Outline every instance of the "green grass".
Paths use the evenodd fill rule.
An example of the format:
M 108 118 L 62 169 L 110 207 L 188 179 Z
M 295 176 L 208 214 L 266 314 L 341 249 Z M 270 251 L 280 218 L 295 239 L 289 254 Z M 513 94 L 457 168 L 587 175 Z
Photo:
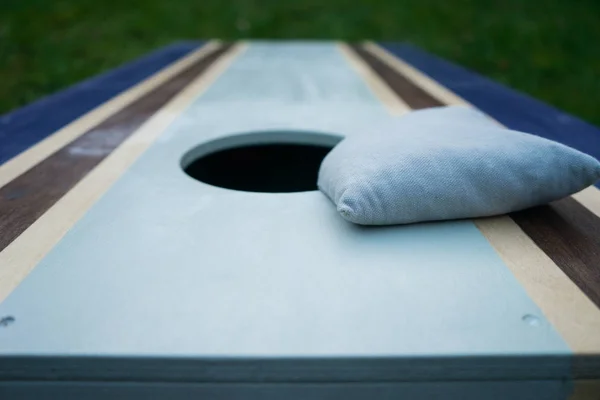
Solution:
M 421 47 L 546 101 L 600 126 L 600 9 L 600 2 L 595 0 L 550 0 L 542 1 L 516 0 L 488 1 L 377 0 L 365 1 L 335 0 L 232 0 L 105 0 L 2 0 L 0 4 L 0 114 L 132 59 L 175 40 L 201 38 L 310 38 L 359 40 L 364 39 L 413 42 Z

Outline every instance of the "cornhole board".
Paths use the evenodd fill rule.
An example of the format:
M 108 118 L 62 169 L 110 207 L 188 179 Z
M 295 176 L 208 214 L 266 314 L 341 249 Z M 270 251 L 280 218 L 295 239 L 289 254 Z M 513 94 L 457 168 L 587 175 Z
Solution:
M 345 222 L 321 192 L 262 193 L 225 189 L 194 180 L 182 170 L 187 162 L 211 151 L 256 143 L 295 143 L 333 145 L 343 137 L 392 128 L 400 115 L 414 109 L 457 104 L 478 108 L 505 126 L 556 140 L 600 158 L 600 131 L 587 123 L 408 45 L 396 44 L 313 42 L 181 42 L 4 116 L 0 122 L 0 399 L 162 398 L 177 399 L 197 398 L 492 399 L 600 399 L 600 191 L 595 187 L 549 205 L 494 218 L 366 229 Z

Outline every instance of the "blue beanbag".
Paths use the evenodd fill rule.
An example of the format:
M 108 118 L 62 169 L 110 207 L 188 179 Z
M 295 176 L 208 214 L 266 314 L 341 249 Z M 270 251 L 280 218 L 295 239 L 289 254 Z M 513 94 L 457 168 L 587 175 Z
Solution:
M 594 158 L 564 145 L 533 135 L 504 128 L 478 111 L 467 107 L 444 107 L 413 112 L 401 117 L 394 131 L 346 138 L 327 155 L 319 169 L 318 188 L 333 201 L 342 217 L 351 222 L 366 225 L 404 224 L 425 221 L 470 218 L 504 214 L 561 199 L 594 184 L 600 177 L 600 163 Z

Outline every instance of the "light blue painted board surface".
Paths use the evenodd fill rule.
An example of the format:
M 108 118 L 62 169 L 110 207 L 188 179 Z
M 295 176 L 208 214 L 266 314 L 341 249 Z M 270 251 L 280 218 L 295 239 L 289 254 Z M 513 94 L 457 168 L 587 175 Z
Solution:
M 199 103 L 232 102 L 241 102 L 245 104 L 259 104 L 276 108 L 269 110 L 265 109 L 263 113 L 276 112 L 281 105 L 306 105 L 315 110 L 322 106 L 342 105 L 346 107 L 356 106 L 376 108 L 384 116 L 387 110 L 381 105 L 367 86 L 360 79 L 341 53 L 331 43 L 321 42 L 301 42 L 265 43 L 255 42 L 249 52 L 244 54 L 239 62 L 234 63 L 226 73 L 226 77 L 216 82 L 199 101 Z
M 179 356 L 189 358 L 319 358 L 378 357 L 402 359 L 413 356 L 472 357 L 474 369 L 479 355 L 569 355 L 569 349 L 472 223 L 465 221 L 370 229 L 346 224 L 322 193 L 266 194 L 235 192 L 206 185 L 190 179 L 180 168 L 181 157 L 196 145 L 235 133 L 279 129 L 328 132 L 337 135 L 366 135 L 376 130 L 393 129 L 394 122 L 332 45 L 306 44 L 269 46 L 263 43 L 251 46 L 203 97 L 196 101 L 86 214 L 1 306 L 0 315 L 14 315 L 17 323 L 0 331 L 0 355 Z M 567 358 L 538 366 L 540 376 L 560 377 L 569 375 Z M 430 379 L 443 379 L 447 371 L 430 368 Z M 514 361 L 495 366 L 508 372 L 518 367 Z M 523 321 L 525 314 L 539 317 L 539 324 L 531 325 Z M 271 82 L 267 91 L 258 82 Z M 491 372 L 482 367 L 481 378 Z M 263 60 L 274 60 L 267 69 Z M 255 77 L 244 84 L 244 76 Z

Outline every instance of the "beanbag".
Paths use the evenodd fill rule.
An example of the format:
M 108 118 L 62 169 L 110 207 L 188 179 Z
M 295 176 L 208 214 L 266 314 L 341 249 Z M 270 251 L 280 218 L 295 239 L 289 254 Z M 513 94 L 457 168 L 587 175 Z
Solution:
M 443 107 L 409 113 L 394 125 L 394 132 L 378 132 L 344 139 L 326 156 L 321 165 L 318 180 L 319 189 L 332 200 L 342 217 L 351 222 L 366 225 L 404 224 L 425 221 L 470 218 L 503 214 L 558 200 L 583 189 L 600 179 L 600 164 L 595 158 L 561 144 L 533 135 L 504 128 L 478 111 L 467 107 Z

